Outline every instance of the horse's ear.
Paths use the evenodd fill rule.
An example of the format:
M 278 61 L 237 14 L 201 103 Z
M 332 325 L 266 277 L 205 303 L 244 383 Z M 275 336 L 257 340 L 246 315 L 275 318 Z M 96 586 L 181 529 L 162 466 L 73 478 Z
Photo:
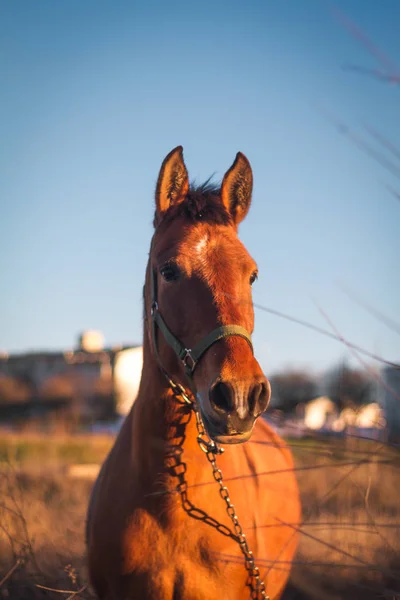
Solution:
M 224 176 L 221 188 L 221 198 L 224 205 L 231 215 L 236 224 L 239 224 L 245 217 L 250 207 L 251 201 L 253 182 L 252 170 L 249 162 L 245 155 L 238 151 L 234 163 Z
M 183 150 L 182 146 L 178 146 L 167 155 L 162 164 L 158 178 L 156 190 L 156 215 L 160 216 L 172 205 L 178 204 L 184 200 L 188 192 L 189 187 L 188 174 L 183 159 Z

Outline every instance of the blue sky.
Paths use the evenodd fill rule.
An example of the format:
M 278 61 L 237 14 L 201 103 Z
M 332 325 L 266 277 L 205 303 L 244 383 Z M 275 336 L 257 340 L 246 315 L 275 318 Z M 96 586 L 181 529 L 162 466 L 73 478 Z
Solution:
M 381 184 L 400 190 L 400 181 L 338 131 L 325 115 L 333 115 L 381 152 L 400 169 L 400 163 L 362 129 L 366 122 L 400 148 L 400 88 L 362 74 L 343 70 L 344 63 L 379 69 L 377 60 L 332 11 L 332 5 L 321 0 L 162 2 L 71 0 L 67 2 L 14 0 L 0 4 L 0 263 L 1 279 L 0 350 L 71 349 L 81 329 L 101 328 L 109 344 L 142 341 L 141 293 L 152 228 L 154 186 L 162 159 L 175 145 L 182 144 L 190 176 L 200 182 L 214 172 L 219 180 L 240 150 L 249 156 L 255 179 L 252 209 L 240 230 L 241 238 L 259 264 L 260 277 L 254 289 L 254 301 L 330 329 L 314 303 L 320 304 L 345 337 L 392 360 L 400 360 L 400 337 L 353 302 L 339 287 L 344 284 L 385 314 L 395 319 L 400 313 L 400 204 Z M 260 311 L 256 313 L 255 345 L 265 371 L 292 366 L 320 369 L 343 356 L 342 344 Z M 349 18 L 400 68 L 400 4 L 395 0 L 342 0 L 334 6 Z

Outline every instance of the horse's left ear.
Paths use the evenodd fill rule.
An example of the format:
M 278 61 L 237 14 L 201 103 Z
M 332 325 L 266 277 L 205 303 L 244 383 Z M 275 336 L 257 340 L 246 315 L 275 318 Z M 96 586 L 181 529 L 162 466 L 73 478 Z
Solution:
M 189 190 L 189 183 L 187 170 L 183 158 L 183 150 L 182 146 L 178 146 L 167 155 L 162 164 L 158 178 L 156 190 L 156 216 L 159 217 L 172 205 L 178 204 L 184 200 Z
M 252 170 L 249 162 L 245 155 L 238 151 L 234 163 L 224 176 L 221 188 L 221 198 L 224 205 L 232 216 L 235 223 L 239 224 L 246 216 L 250 207 L 251 201 L 253 182 Z

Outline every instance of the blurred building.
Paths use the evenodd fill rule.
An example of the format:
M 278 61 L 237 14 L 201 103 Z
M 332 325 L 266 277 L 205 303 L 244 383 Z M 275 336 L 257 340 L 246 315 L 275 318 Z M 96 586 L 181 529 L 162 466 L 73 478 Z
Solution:
M 143 354 L 142 347 L 133 347 L 120 350 L 115 355 L 113 363 L 113 372 L 114 390 L 116 402 L 116 410 L 119 415 L 125 415 L 129 412 L 133 402 L 138 393 L 143 365 Z
M 392 439 L 400 440 L 400 367 L 388 366 L 381 370 L 380 377 L 377 383 L 377 399 L 380 405 L 383 407 L 385 416 L 387 422 L 389 437 Z
M 20 415 L 27 418 L 39 416 L 54 411 L 75 414 L 80 422 L 90 422 L 128 413 L 138 392 L 143 361 L 141 346 L 127 345 L 108 348 L 104 347 L 104 337 L 100 331 L 84 331 L 79 337 L 77 349 L 69 351 L 33 352 L 13 354 L 0 354 L 0 418 L 5 419 Z
M 335 404 L 327 397 L 319 397 L 309 402 L 304 405 L 304 417 L 303 417 L 305 428 L 312 430 L 320 430 L 329 426 L 336 417 L 338 412 Z

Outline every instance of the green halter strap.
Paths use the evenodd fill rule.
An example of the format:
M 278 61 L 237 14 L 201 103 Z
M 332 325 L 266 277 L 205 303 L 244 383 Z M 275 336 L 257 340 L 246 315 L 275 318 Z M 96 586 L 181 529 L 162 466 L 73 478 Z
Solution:
M 151 280 L 151 298 L 152 302 L 151 306 L 152 334 L 154 350 L 162 370 L 170 382 L 171 379 L 162 367 L 158 352 L 157 337 L 157 327 L 160 329 L 167 343 L 174 351 L 178 358 L 183 364 L 186 376 L 190 380 L 192 380 L 193 374 L 198 363 L 203 354 L 215 343 L 220 340 L 232 336 L 239 336 L 246 340 L 253 353 L 253 347 L 250 335 L 245 328 L 238 325 L 227 325 L 219 327 L 213 330 L 192 349 L 186 347 L 169 329 L 159 311 L 157 300 L 157 272 L 153 269 Z

